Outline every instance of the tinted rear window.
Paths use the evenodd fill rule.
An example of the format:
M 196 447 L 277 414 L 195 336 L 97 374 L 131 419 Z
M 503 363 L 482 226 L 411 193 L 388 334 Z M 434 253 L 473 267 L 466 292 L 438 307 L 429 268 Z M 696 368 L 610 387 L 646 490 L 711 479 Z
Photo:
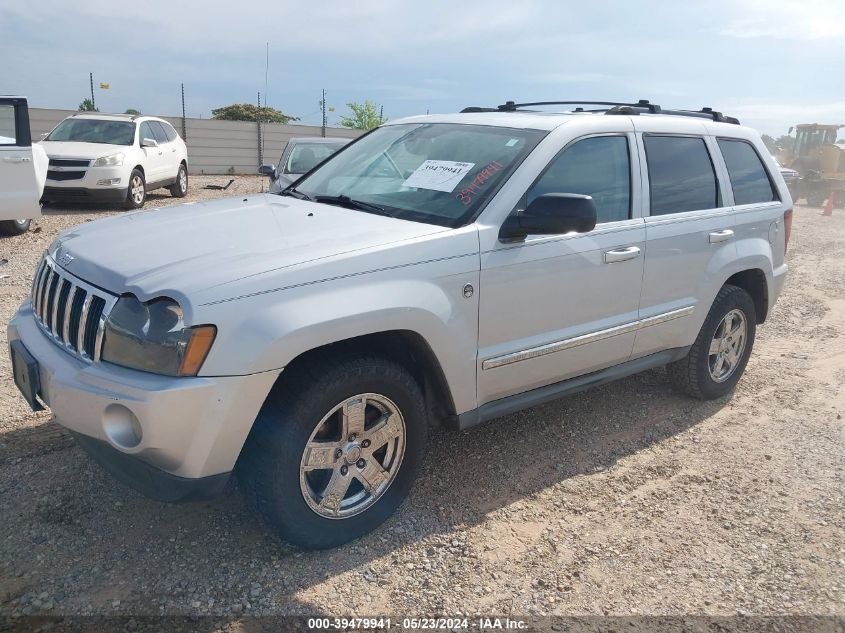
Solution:
M 652 216 L 715 208 L 719 206 L 717 181 L 708 150 L 702 138 L 644 135 L 644 141 L 648 165 Z
M 719 139 L 718 144 L 726 164 L 734 196 L 735 204 L 740 205 L 776 201 L 777 197 L 773 188 L 767 172 L 754 148 L 746 141 Z

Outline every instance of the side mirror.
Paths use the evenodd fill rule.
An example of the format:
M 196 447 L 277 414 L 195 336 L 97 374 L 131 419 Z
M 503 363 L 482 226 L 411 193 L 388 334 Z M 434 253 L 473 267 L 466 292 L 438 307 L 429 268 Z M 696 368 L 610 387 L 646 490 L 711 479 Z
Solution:
M 522 213 L 509 216 L 500 228 L 499 239 L 503 241 L 513 241 L 522 240 L 530 234 L 546 235 L 563 234 L 572 232 L 583 233 L 593 230 L 597 221 L 597 212 L 592 198 L 586 195 L 565 193 L 551 193 L 536 197 Z
M 268 164 L 261 164 L 258 170 L 259 174 L 268 176 L 269 178 L 274 179 L 276 178 L 276 170 L 274 165 Z
M 151 138 L 143 138 L 141 142 L 141 147 L 154 147 L 152 148 L 158 147 L 158 142 L 155 140 Z
M 49 135 L 49 132 L 45 132 L 40 134 L 40 139 L 43 140 Z

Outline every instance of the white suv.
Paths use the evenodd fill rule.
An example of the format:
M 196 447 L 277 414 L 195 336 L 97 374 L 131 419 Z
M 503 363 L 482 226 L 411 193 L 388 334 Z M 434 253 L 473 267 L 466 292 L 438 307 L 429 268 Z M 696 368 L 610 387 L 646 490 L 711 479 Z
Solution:
M 96 113 L 79 113 L 65 119 L 49 133 L 41 143 L 49 158 L 49 167 L 44 195 L 44 200 L 57 201 L 107 203 L 121 203 L 127 210 L 143 207 L 148 191 L 167 186 L 174 197 L 184 197 L 188 190 L 188 166 L 186 145 L 171 124 L 159 118 L 135 115 L 115 115 Z
M 116 477 L 153 496 L 170 501 L 207 497 L 220 491 L 234 471 L 251 504 L 283 538 L 308 547 L 330 547 L 361 535 L 388 517 L 406 496 L 422 462 L 429 425 L 438 423 L 461 429 L 592 386 L 664 364 L 675 387 L 706 400 L 728 394 L 745 370 L 758 327 L 768 316 L 784 283 L 793 204 L 783 179 L 757 133 L 712 110 L 670 112 L 643 101 L 586 112 L 541 113 L 528 104 L 394 120 L 347 145 L 279 195 L 252 195 L 103 220 L 71 229 L 55 239 L 35 272 L 32 293 L 9 325 L 15 380 L 33 408 L 47 405 L 86 450 Z

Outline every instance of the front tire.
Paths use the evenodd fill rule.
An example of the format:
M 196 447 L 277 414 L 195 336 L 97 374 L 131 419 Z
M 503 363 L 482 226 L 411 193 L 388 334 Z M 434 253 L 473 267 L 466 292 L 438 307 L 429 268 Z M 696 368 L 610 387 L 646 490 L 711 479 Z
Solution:
M 0 221 L 0 234 L 5 235 L 11 235 L 11 236 L 24 234 L 28 231 L 31 224 L 31 219 L 22 219 L 20 220 L 16 220 Z
M 188 177 L 187 170 L 184 164 L 180 164 L 179 170 L 176 181 L 176 182 L 168 188 L 173 197 L 182 198 L 186 196 L 188 192 Z
M 143 172 L 138 169 L 133 169 L 130 175 L 129 184 L 127 191 L 127 197 L 123 207 L 127 210 L 132 210 L 142 208 L 145 202 L 147 193 L 145 180 Z
M 667 369 L 671 383 L 679 391 L 703 400 L 709 400 L 721 397 L 733 389 L 743 374 L 752 350 L 756 332 L 756 315 L 754 302 L 745 289 L 725 284 L 719 292 L 692 347 L 686 357 L 669 365 Z
M 268 397 L 245 444 L 238 463 L 238 481 L 246 499 L 282 539 L 305 548 L 322 549 L 338 546 L 374 530 L 402 504 L 418 473 L 427 443 L 427 426 L 423 394 L 408 370 L 393 362 L 377 356 L 352 356 L 318 363 L 300 369 L 288 377 L 283 373 L 279 384 Z

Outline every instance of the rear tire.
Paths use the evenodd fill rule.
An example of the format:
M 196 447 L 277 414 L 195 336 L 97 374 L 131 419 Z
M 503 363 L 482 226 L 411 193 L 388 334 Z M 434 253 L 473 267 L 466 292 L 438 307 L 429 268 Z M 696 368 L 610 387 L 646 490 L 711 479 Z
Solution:
M 142 208 L 145 202 L 147 196 L 145 179 L 142 171 L 138 169 L 133 169 L 129 178 L 129 183 L 126 200 L 123 207 L 127 210 L 132 210 Z
M 377 356 L 350 356 L 330 359 L 304 367 L 287 376 L 285 372 L 263 406 L 238 460 L 237 479 L 248 502 L 282 539 L 305 548 L 322 549 L 338 546 L 374 530 L 402 504 L 418 474 L 427 442 L 427 421 L 421 389 L 409 372 L 396 363 Z
M 182 198 L 186 196 L 188 192 L 188 177 L 187 170 L 184 164 L 180 164 L 179 170 L 176 181 L 176 182 L 168 188 L 173 197 Z
M 9 235 L 11 236 L 24 234 L 28 231 L 31 224 L 31 219 L 23 219 L 17 220 L 0 221 L 0 235 Z
M 752 350 L 756 332 L 756 315 L 754 301 L 744 289 L 731 285 L 725 285 L 719 292 L 694 343 L 685 358 L 666 366 L 671 383 L 678 391 L 703 400 L 709 400 L 721 397 L 733 389 L 743 374 Z

